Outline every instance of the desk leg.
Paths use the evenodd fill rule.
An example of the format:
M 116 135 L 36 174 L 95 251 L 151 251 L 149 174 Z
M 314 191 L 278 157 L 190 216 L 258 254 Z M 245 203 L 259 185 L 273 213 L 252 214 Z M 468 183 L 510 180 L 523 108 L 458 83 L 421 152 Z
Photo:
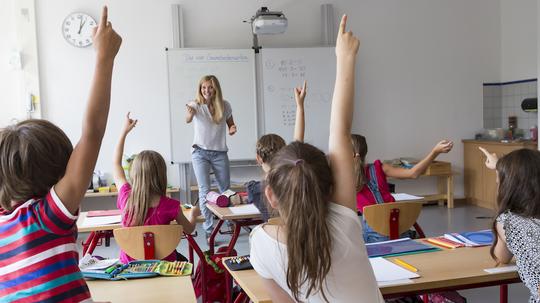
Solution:
M 437 178 L 437 182 L 438 194 L 443 195 L 445 195 L 445 198 L 448 198 L 447 194 L 448 194 L 446 186 L 447 184 L 446 180 L 448 179 L 444 176 L 440 176 L 438 177 Z M 438 199 L 438 205 L 440 206 L 444 206 L 445 201 L 444 199 L 440 199 L 439 201 Z
M 225 301 L 227 303 L 231 303 L 232 301 L 232 286 L 233 288 L 232 278 L 228 270 L 225 270 L 225 285 L 226 289 L 225 296 L 226 294 Z
M 215 239 L 215 238 L 219 231 L 224 221 L 220 219 L 214 228 L 208 240 L 209 244 L 208 242 L 210 253 L 212 254 L 214 253 Z
M 448 202 L 447 207 L 450 208 L 454 208 L 454 184 L 453 175 L 451 175 L 447 177 L 447 200 Z
M 88 239 L 87 239 L 86 243 L 83 243 L 83 256 L 87 254 L 87 253 L 92 254 L 100 239 L 105 236 L 103 231 L 97 231 L 95 232 L 91 232 Z
M 500 303 L 507 303 L 508 299 L 508 285 L 506 284 L 502 285 L 500 285 Z
M 235 243 L 236 243 L 240 233 L 241 227 L 242 226 L 239 222 L 233 221 L 234 223 L 234 231 L 230 241 L 226 252 L 226 256 L 231 256 L 231 254 L 234 249 Z

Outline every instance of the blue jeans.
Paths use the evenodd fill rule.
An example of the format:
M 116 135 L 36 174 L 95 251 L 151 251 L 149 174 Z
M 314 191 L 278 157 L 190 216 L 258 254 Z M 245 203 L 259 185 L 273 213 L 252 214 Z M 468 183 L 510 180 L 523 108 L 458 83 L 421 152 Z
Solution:
M 386 236 L 380 234 L 374 231 L 367 223 L 363 216 L 359 216 L 360 221 L 361 219 L 363 230 L 363 234 L 364 242 L 367 243 L 372 243 L 391 240 L 390 239 L 390 238 Z M 412 230 L 408 230 L 403 233 L 398 237 L 401 238 L 405 238 L 407 237 L 412 238 L 416 238 L 416 233 Z
M 211 167 L 217 181 L 220 194 L 230 188 L 230 170 L 228 154 L 224 151 L 218 151 L 206 150 L 196 147 L 192 154 L 192 162 L 194 171 L 198 185 L 199 191 L 199 201 L 201 212 L 205 218 L 203 225 L 204 230 L 208 233 L 212 232 L 213 224 L 213 214 L 206 206 L 206 196 L 211 187 L 210 174 Z

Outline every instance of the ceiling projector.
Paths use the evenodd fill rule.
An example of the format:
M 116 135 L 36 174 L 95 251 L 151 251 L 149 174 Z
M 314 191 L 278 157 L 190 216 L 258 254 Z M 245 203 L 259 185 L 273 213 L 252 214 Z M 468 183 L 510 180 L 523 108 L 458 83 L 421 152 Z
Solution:
M 266 34 L 279 34 L 284 33 L 286 29 L 288 24 L 287 19 L 284 14 L 280 11 L 269 11 L 267 7 L 261 7 L 252 18 L 252 28 L 253 34 L 257 35 Z

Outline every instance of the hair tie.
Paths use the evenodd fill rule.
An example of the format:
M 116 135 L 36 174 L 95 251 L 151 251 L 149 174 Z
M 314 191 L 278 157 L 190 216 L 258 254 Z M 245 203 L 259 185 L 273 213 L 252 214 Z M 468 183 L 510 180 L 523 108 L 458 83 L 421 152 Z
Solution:
M 354 157 L 357 158 L 355 157 L 360 157 L 360 154 L 359 153 L 355 153 Z

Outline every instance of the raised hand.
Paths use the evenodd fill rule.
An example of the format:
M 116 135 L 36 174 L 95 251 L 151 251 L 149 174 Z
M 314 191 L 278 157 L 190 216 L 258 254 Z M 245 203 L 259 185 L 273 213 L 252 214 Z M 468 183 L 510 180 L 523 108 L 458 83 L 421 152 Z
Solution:
M 360 42 L 358 38 L 354 36 L 351 31 L 347 32 L 346 29 L 347 20 L 347 16 L 343 15 L 339 28 L 338 35 L 336 42 L 336 48 L 335 48 L 337 59 L 344 58 L 355 58 L 359 48 Z
M 124 134 L 128 134 L 136 125 L 138 121 L 130 118 L 130 112 L 128 112 L 126 116 L 126 120 L 124 125 L 123 132 Z
M 307 84 L 305 80 L 304 79 L 303 86 L 301 87 L 296 87 L 294 90 L 295 96 L 295 100 L 298 108 L 299 107 L 304 105 L 304 101 L 307 91 Z
M 481 147 L 479 147 L 480 151 L 483 152 L 486 157 L 485 166 L 490 169 L 495 169 L 498 160 L 498 156 L 494 153 L 489 153 L 485 148 Z
M 453 142 L 448 140 L 442 140 L 435 145 L 433 149 L 433 152 L 437 154 L 437 155 L 441 153 L 448 153 L 453 147 Z
M 98 60 L 113 61 L 119 49 L 122 42 L 122 38 L 116 33 L 112 27 L 112 23 L 108 21 L 108 11 L 107 6 L 103 6 L 102 13 L 98 26 L 93 28 L 93 43 L 97 54 Z

